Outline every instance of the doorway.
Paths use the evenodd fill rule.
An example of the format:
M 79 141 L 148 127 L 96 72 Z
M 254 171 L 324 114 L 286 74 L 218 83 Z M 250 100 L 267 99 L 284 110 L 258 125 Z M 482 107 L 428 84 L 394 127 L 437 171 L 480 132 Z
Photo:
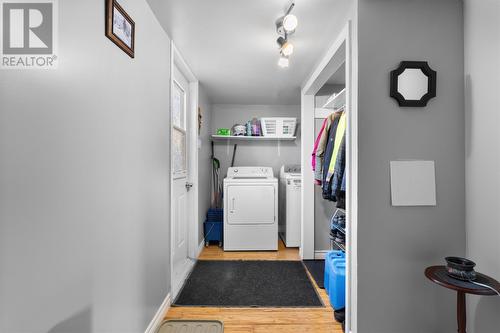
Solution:
M 171 283 L 172 297 L 175 298 L 182 287 L 193 266 L 199 251 L 198 232 L 198 177 L 197 130 L 198 82 L 172 42 L 171 84 L 170 130 L 171 134 L 171 198 L 170 202 L 171 222 L 171 257 Z
M 345 114 L 345 167 L 346 173 L 345 200 L 342 209 L 336 209 L 329 222 L 333 220 L 338 211 L 342 211 L 345 227 L 341 228 L 343 235 L 343 241 L 336 241 L 337 237 L 330 235 L 330 240 L 334 239 L 330 248 L 345 252 L 346 269 L 345 314 L 345 320 L 346 332 L 356 331 L 357 297 L 357 152 L 357 101 L 356 97 L 357 89 L 356 69 L 352 60 L 353 48 L 351 26 L 351 21 L 346 25 L 321 61 L 302 88 L 301 126 L 302 130 L 302 152 L 309 151 L 315 142 L 315 130 L 316 120 L 328 118 L 339 106 L 339 111 Z M 315 251 L 315 222 L 316 218 L 315 205 L 315 178 L 313 172 L 303 172 L 302 198 L 302 237 L 300 250 L 302 259 L 314 259 L 319 255 Z M 337 88 L 339 82 L 343 86 L 339 89 L 330 91 L 331 96 L 319 106 L 316 105 L 318 94 L 324 87 Z M 310 162 L 310 155 L 302 153 L 302 169 L 306 170 Z M 345 79 L 339 81 L 340 75 Z M 339 125 L 343 117 L 339 117 Z M 342 103 L 336 105 L 337 101 Z

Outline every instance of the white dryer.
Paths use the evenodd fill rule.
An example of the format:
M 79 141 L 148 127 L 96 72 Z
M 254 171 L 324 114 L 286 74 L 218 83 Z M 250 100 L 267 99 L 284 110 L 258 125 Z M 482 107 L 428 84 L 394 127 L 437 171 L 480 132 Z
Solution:
M 280 172 L 279 209 L 279 234 L 286 247 L 300 247 L 301 235 L 301 181 L 302 183 L 301 169 L 301 165 L 283 165 Z
M 278 250 L 278 181 L 274 176 L 272 168 L 268 167 L 234 167 L 228 169 L 227 176 L 224 180 L 224 251 L 239 251 Z

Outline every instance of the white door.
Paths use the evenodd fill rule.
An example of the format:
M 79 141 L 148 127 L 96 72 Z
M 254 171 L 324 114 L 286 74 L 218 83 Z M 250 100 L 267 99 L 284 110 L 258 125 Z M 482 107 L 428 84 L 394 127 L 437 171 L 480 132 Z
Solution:
M 189 190 L 192 185 L 189 181 L 188 149 L 189 145 L 189 123 L 187 113 L 189 109 L 189 85 L 188 81 L 179 69 L 175 65 L 173 73 L 171 129 L 172 133 L 171 147 L 172 169 L 172 214 L 173 218 L 172 225 L 172 270 L 173 268 L 172 280 L 173 294 L 175 296 L 182 286 L 182 284 L 188 273 L 192 263 L 189 259 L 188 253 L 189 247 L 188 235 L 190 214 L 189 213 Z

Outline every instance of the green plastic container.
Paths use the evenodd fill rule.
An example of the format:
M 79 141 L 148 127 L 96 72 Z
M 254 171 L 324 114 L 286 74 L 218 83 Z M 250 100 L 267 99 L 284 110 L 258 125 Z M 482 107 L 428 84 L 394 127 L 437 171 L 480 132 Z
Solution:
M 231 134 L 231 130 L 227 128 L 221 128 L 217 129 L 217 135 L 226 136 L 230 136 Z

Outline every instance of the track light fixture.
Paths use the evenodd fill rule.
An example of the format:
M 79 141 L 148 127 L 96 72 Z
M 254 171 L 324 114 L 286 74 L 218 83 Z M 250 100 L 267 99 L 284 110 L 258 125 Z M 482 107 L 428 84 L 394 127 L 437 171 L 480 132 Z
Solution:
M 277 33 L 285 38 L 290 35 L 294 33 L 296 28 L 298 24 L 298 20 L 296 16 L 290 13 L 295 6 L 295 4 L 293 1 L 285 12 L 285 14 L 276 20 L 276 25 Z
M 278 46 L 279 44 L 281 54 L 282 54 L 285 56 L 289 56 L 293 53 L 294 49 L 294 48 L 293 44 L 288 41 L 284 38 L 280 36 L 277 40 Z
M 296 16 L 292 14 L 287 14 L 283 19 L 283 27 L 287 33 L 288 34 L 290 34 L 294 32 L 297 27 L 298 24 L 298 20 Z
M 278 62 L 278 65 L 283 68 L 289 67 L 289 58 L 286 56 L 282 55 L 281 57 L 280 55 L 280 58 Z
M 285 12 L 285 14 L 279 18 L 276 22 L 276 26 L 277 32 L 279 36 L 277 40 L 278 45 L 280 50 L 280 59 L 277 64 L 281 67 L 289 67 L 289 57 L 294 51 L 294 46 L 289 40 L 289 36 L 293 34 L 298 24 L 298 20 L 296 16 L 290 13 L 296 4 L 292 1 Z

